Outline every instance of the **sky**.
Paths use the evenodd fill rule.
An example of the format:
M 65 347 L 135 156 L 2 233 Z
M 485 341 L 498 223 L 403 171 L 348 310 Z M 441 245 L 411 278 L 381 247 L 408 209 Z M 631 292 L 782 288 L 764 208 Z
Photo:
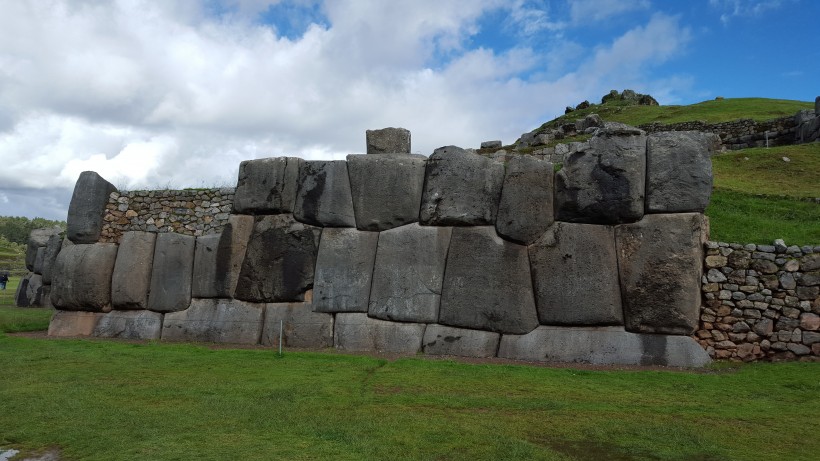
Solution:
M 289 0 L 0 0 L 0 216 L 22 216 L 64 220 L 75 181 L 82 171 L 95 170 L 121 190 L 235 186 L 240 161 L 284 155 L 336 161 L 365 150 L 365 130 L 399 126 L 412 131 L 412 152 L 428 155 L 439 146 L 478 147 L 482 141 L 500 139 L 506 144 L 584 100 L 596 102 L 612 89 L 631 89 L 654 96 L 661 104 L 690 104 L 718 97 L 762 97 L 811 101 L 820 94 L 820 48 L 818 44 L 820 1 L 812 0 Z

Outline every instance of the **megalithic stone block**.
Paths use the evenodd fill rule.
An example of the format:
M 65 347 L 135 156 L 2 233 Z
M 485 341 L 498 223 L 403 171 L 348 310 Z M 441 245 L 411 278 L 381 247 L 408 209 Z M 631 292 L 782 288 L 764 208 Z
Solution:
M 45 252 L 45 246 L 42 246 L 36 249 L 36 254 L 34 263 L 32 271 L 36 274 L 42 275 L 43 268 L 44 264 Z
M 527 333 L 537 327 L 538 323 L 532 288 L 527 247 L 508 242 L 497 236 L 492 226 L 476 227 L 457 227 L 453 229 L 443 286 L 439 318 L 439 324 L 457 327 L 515 334 Z
M 348 174 L 347 161 L 306 161 L 300 164 L 297 194 L 294 209 L 295 220 L 312 225 L 324 227 L 355 227 L 356 223 Z
M 195 244 L 196 237 L 173 233 L 162 233 L 157 235 L 155 245 L 150 287 L 147 306 L 149 310 L 160 312 L 172 312 L 187 309 L 192 298 L 191 293 Z
M 471 226 L 494 225 L 504 177 L 504 166 L 486 157 L 471 153 L 455 146 L 447 146 L 435 150 L 427 162 L 424 188 L 420 210 L 419 220 L 422 225 L 458 226 Z
M 507 162 L 506 169 L 496 221 L 496 230 L 499 235 L 514 242 L 528 245 L 540 237 L 554 221 L 553 204 L 553 181 L 554 171 L 553 164 L 530 156 L 517 156 Z
M 166 314 L 162 326 L 162 340 L 175 341 L 192 341 L 241 344 L 258 344 L 260 337 L 264 312 L 264 305 L 244 302 L 236 300 L 216 299 L 194 299 L 186 310 Z
M 425 354 L 436 355 L 447 355 L 473 357 L 495 357 L 501 335 L 497 333 L 484 331 L 454 328 L 440 325 L 427 325 L 423 341 Z
M 280 324 L 282 328 L 282 334 L 283 346 L 301 348 L 322 348 L 333 347 L 333 326 L 334 318 L 333 314 L 314 312 L 311 303 L 270 303 L 265 306 L 265 317 L 261 340 L 262 344 L 268 346 L 279 346 Z
M 151 278 L 157 234 L 153 233 L 137 231 L 124 232 L 120 239 L 120 244 L 112 276 L 112 304 L 114 309 L 147 309 L 148 295 L 151 284 Z
M 67 218 L 67 236 L 73 243 L 96 243 L 99 239 L 102 227 L 105 208 L 111 193 L 117 188 L 107 181 L 94 171 L 86 171 L 81 173 L 75 186 L 69 207 Z
M 715 134 L 692 131 L 684 132 L 673 131 L 650 134 L 647 139 L 647 164 L 646 209 L 648 213 L 703 212 L 708 204 L 712 189 L 712 176 L 711 153 L 719 139 Z
M 56 261 L 56 259 L 62 247 L 63 241 L 63 236 L 60 234 L 53 234 L 49 239 L 46 245 L 44 254 L 42 271 L 43 283 L 49 285 L 52 283 L 52 277 L 53 267 Z
M 529 252 L 536 303 L 540 323 L 548 325 L 623 325 L 623 316 L 619 283 L 617 255 L 613 228 L 609 226 L 563 223 L 557 222 L 539 240 L 529 247 Z
M 104 314 L 95 312 L 71 311 L 57 310 L 52 316 L 48 330 L 48 336 L 59 337 L 90 336 L 93 332 L 99 320 Z
M 237 299 L 253 302 L 285 302 L 302 301 L 305 291 L 313 287 L 317 251 L 315 234 L 312 227 L 295 221 L 288 215 L 257 216 L 240 273 L 235 295 Z
M 163 314 L 145 310 L 140 311 L 114 311 L 101 315 L 92 333 L 95 337 L 116 338 L 138 340 L 158 340 L 161 336 L 161 330 L 163 319 Z
M 34 271 L 37 257 L 37 253 L 39 249 L 46 246 L 49 240 L 53 235 L 57 235 L 61 233 L 63 229 L 56 227 L 35 229 L 30 232 L 27 244 L 25 261 L 26 267 L 29 271 Z
M 43 293 L 43 289 L 42 276 L 39 274 L 33 273 L 29 274 L 27 287 L 26 288 L 26 294 L 29 306 L 34 307 L 42 307 L 43 305 L 42 297 Z
M 231 215 L 228 223 L 223 229 L 217 247 L 215 266 L 215 281 L 213 287 L 215 291 L 214 297 L 227 298 L 233 298 L 235 293 L 241 269 L 245 256 L 250 237 L 254 227 L 254 217 L 246 215 Z
M 417 224 L 411 224 L 379 233 L 378 250 L 377 250 L 368 312 L 371 317 L 387 320 L 426 323 L 435 323 L 438 319 L 441 294 L 447 254 L 451 238 L 452 228 L 436 226 L 421 226 Z
M 234 212 L 240 214 L 269 214 L 292 213 L 296 195 L 299 165 L 304 161 L 300 158 L 288 157 L 276 157 L 244 161 L 240 163 L 238 180 L 233 202 Z
M 59 254 L 54 266 L 52 277 L 51 302 L 57 308 L 63 310 L 109 311 L 111 307 L 111 286 L 112 274 L 118 250 L 118 245 L 111 243 L 99 243 L 95 244 L 79 244 L 65 246 Z
M 406 323 L 392 322 L 369 318 L 365 313 L 340 313 L 335 315 L 334 330 L 334 344 L 336 349 L 351 351 L 373 351 L 380 352 L 414 354 L 420 352 L 426 325 L 417 323 Z
M 15 292 L 15 305 L 18 307 L 30 307 L 30 301 L 28 295 L 28 284 L 31 276 L 34 275 L 31 271 L 25 277 L 21 278 L 19 283 Z
M 209 234 L 211 235 L 200 236 L 196 238 L 194 261 L 192 288 L 192 296 L 196 298 L 218 298 L 217 281 L 219 277 L 217 261 L 219 244 L 221 238 L 221 234 Z
M 357 155 L 347 155 L 347 162 L 357 228 L 361 230 L 374 231 L 382 231 L 418 221 L 419 209 L 424 181 L 426 159 L 423 155 L 401 154 L 386 154 L 377 156 Z
M 366 130 L 366 154 L 381 154 L 410 153 L 411 149 L 411 134 L 409 130 L 402 128 L 395 128 L 391 127 L 377 130 Z
M 618 224 L 638 221 L 644 215 L 644 206 L 646 166 L 646 137 L 643 131 L 625 125 L 600 129 L 589 141 L 589 147 L 571 154 L 566 159 L 562 169 L 555 175 L 555 192 L 556 220 L 568 222 L 600 224 Z
M 686 335 L 693 333 L 698 325 L 701 296 L 700 287 L 703 262 L 703 235 L 704 215 L 693 213 L 648 215 L 636 223 L 618 226 L 615 230 L 624 313 L 625 326 L 628 331 L 643 333 L 656 333 Z
M 317 312 L 367 312 L 377 245 L 380 233 L 344 228 L 326 228 L 322 230 L 315 271 L 313 309 Z

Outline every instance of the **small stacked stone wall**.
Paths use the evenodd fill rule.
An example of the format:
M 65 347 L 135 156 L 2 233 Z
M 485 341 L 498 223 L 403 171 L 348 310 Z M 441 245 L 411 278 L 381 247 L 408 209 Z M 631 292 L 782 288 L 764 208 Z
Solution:
M 696 333 L 699 342 L 713 358 L 749 361 L 760 360 L 784 360 L 805 359 L 817 360 L 820 356 L 820 246 L 786 246 L 779 242 L 775 245 L 735 244 L 708 242 L 706 252 L 702 290 L 704 298 L 699 329 Z
M 131 231 L 162 232 L 170 232 L 196 236 L 220 233 L 227 223 L 233 208 L 234 188 L 213 188 L 190 190 L 155 190 L 111 192 L 106 205 L 100 241 L 118 243 L 123 233 Z

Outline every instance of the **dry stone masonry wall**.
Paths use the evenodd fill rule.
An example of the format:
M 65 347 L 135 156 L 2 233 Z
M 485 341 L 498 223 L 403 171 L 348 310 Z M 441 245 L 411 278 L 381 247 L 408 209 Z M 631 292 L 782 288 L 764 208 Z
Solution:
M 276 343 L 282 322 L 284 346 L 511 358 L 522 360 L 701 366 L 709 362 L 708 354 L 691 335 L 699 328 L 704 248 L 708 225 L 702 213 L 711 191 L 711 168 L 708 136 L 691 131 L 650 134 L 617 124 L 597 130 L 586 147 L 570 155 L 556 175 L 552 164 L 529 157 L 516 157 L 503 164 L 453 146 L 437 149 L 429 158 L 409 153 L 409 132 L 398 128 L 367 132 L 368 155 L 350 155 L 346 161 L 311 161 L 283 157 L 242 162 L 231 211 L 212 204 L 213 196 L 190 197 L 193 208 L 176 206 L 177 197 L 118 194 L 93 171 L 81 174 L 68 218 L 68 235 L 51 267 L 50 300 L 57 309 L 48 334 L 261 344 Z M 169 225 L 151 227 L 135 207 L 145 201 L 172 209 L 202 210 L 203 216 L 228 214 L 220 232 Z M 103 233 L 112 199 L 124 219 L 119 239 Z

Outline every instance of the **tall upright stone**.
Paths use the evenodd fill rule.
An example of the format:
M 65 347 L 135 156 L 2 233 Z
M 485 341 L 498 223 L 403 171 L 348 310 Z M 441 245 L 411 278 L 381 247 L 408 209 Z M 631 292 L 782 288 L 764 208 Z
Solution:
M 146 309 L 148 300 L 157 234 L 153 233 L 137 231 L 130 231 L 122 234 L 112 276 L 112 303 L 114 309 Z
M 711 151 L 719 139 L 715 134 L 692 131 L 682 132 L 676 131 L 652 133 L 647 139 L 647 161 L 646 212 L 652 213 L 703 212 L 708 204 L 712 189 Z
M 384 154 L 380 155 L 347 155 L 347 163 L 357 228 L 361 230 L 374 231 L 382 231 L 418 221 L 419 209 L 424 182 L 426 157 L 412 154 Z
M 623 295 L 624 318 L 626 330 L 631 332 L 688 335 L 695 331 L 698 325 L 701 296 L 701 279 L 703 262 L 704 216 L 696 213 L 647 215 L 637 223 L 617 226 L 615 230 L 621 288 Z
M 317 312 L 367 312 L 376 250 L 380 233 L 344 228 L 326 228 L 322 231 L 316 264 L 313 299 L 313 309 Z
M 368 312 L 370 316 L 386 320 L 427 323 L 437 323 L 447 253 L 451 238 L 452 228 L 437 226 L 421 226 L 416 223 L 380 232 Z
M 221 238 L 221 234 L 210 234 L 197 237 L 195 246 L 192 288 L 192 296 L 196 298 L 213 298 L 217 297 L 217 280 L 219 276 L 217 264 L 218 248 Z
M 257 217 L 249 241 L 237 284 L 235 298 L 252 302 L 285 302 L 302 301 L 306 290 L 312 288 L 313 284 L 317 250 L 316 245 L 316 238 L 312 227 L 298 222 L 288 215 L 269 215 Z
M 68 210 L 67 221 L 67 236 L 74 243 L 94 243 L 98 241 L 101 233 L 105 208 L 111 193 L 116 191 L 116 187 L 107 181 L 94 171 L 86 171 L 81 173 L 76 183 Z
M 149 310 L 160 312 L 172 312 L 187 309 L 191 301 L 191 292 L 195 244 L 196 238 L 192 236 L 173 233 L 162 233 L 157 235 L 154 253 L 149 296 L 147 306 Z
M 69 245 L 63 248 L 56 259 L 52 276 L 51 302 L 56 308 L 64 310 L 82 310 L 102 312 L 111 310 L 111 278 L 118 250 L 118 245 L 111 243 L 99 243 L 95 244 L 85 244 Z
M 503 237 L 517 243 L 530 244 L 543 234 L 554 221 L 553 210 L 553 164 L 536 158 L 532 156 L 517 156 L 508 161 L 495 225 L 497 233 Z
M 529 251 L 536 304 L 540 323 L 546 325 L 623 325 L 623 318 L 618 273 L 618 265 L 613 227 L 606 226 L 565 223 L 554 224 L 538 241 L 529 247 Z
M 377 130 L 366 130 L 366 154 L 381 154 L 410 153 L 411 149 L 411 134 L 409 130 L 402 128 L 395 128 L 391 127 Z
M 34 271 L 34 267 L 37 257 L 37 253 L 39 249 L 45 247 L 52 236 L 60 234 L 62 231 L 61 227 L 55 226 L 54 227 L 34 229 L 30 232 L 27 242 L 25 261 L 26 267 L 29 271 Z
M 419 216 L 421 225 L 456 226 L 473 226 L 494 225 L 496 218 L 504 176 L 504 166 L 486 157 L 475 154 L 455 146 L 447 146 L 435 150 L 427 161 L 425 182 Z
M 302 159 L 291 157 L 276 157 L 244 161 L 240 163 L 238 180 L 233 202 L 234 212 L 241 214 L 272 214 L 292 212 L 295 201 L 299 169 Z
M 42 272 L 43 279 L 43 283 L 49 285 L 52 283 L 52 277 L 53 267 L 56 261 L 56 259 L 62 247 L 63 241 L 63 236 L 60 234 L 53 234 L 49 239 L 46 245 L 45 250 Z
M 30 302 L 28 296 L 28 287 L 29 279 L 34 274 L 30 272 L 24 277 L 22 277 L 16 289 L 14 297 L 15 301 L 15 305 L 18 307 L 30 307 Z
M 231 215 L 228 223 L 223 229 L 217 246 L 215 266 L 214 296 L 221 298 L 233 298 L 235 293 L 240 273 L 254 225 L 254 217 L 246 215 Z
M 300 164 L 296 199 L 293 213 L 296 220 L 311 225 L 325 227 L 356 227 L 355 217 L 348 173 L 347 162 L 343 161 L 306 161 Z
M 439 323 L 450 326 L 491 331 L 508 334 L 524 334 L 536 328 L 538 323 L 532 288 L 527 247 L 508 242 L 497 236 L 492 226 L 476 227 L 457 227 L 453 229 L 442 290 Z
M 644 206 L 646 166 L 646 136 L 643 131 L 624 125 L 609 125 L 600 130 L 589 141 L 588 147 L 567 156 L 563 167 L 555 176 L 555 192 L 556 220 L 568 222 L 599 224 L 618 224 L 638 221 L 644 215 Z

